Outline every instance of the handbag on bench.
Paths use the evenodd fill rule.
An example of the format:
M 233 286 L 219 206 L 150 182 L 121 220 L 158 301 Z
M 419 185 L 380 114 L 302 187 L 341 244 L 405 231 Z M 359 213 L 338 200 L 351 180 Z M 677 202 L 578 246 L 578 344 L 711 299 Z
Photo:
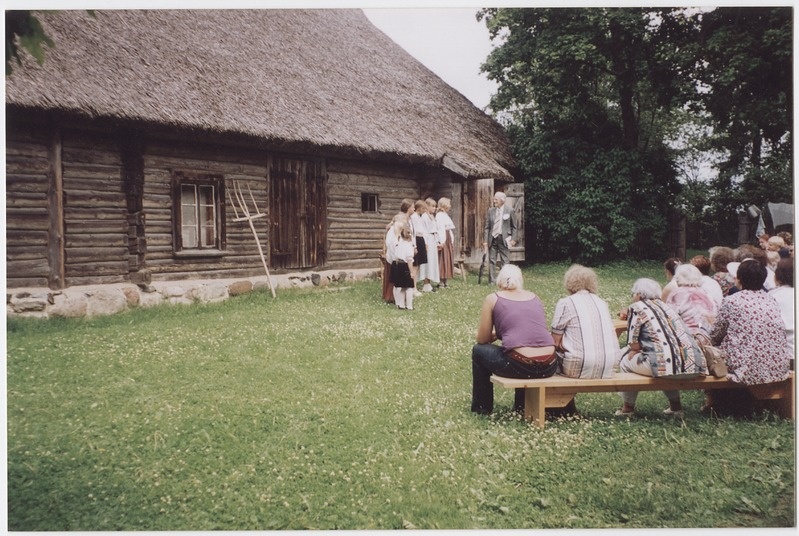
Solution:
M 703 336 L 698 336 L 697 341 L 702 351 L 706 361 L 709 374 L 717 378 L 722 378 L 726 377 L 728 370 L 726 363 L 726 354 L 721 348 L 710 345 L 710 340 Z

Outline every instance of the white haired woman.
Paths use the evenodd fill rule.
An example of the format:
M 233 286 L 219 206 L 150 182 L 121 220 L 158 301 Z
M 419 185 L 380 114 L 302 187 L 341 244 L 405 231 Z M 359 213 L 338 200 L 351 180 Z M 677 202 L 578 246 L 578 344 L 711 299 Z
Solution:
M 665 302 L 675 308 L 693 336 L 703 345 L 709 343 L 710 331 L 718 311 L 715 302 L 702 287 L 703 279 L 701 271 L 695 266 L 690 264 L 683 264 L 676 267 L 674 279 L 678 287 L 670 293 Z
M 646 278 L 641 278 L 634 283 L 632 289 L 633 301 L 626 313 L 628 324 L 628 347 L 624 351 L 619 364 L 620 371 L 662 378 L 690 375 L 707 374 L 707 369 L 704 355 L 683 321 L 675 310 L 661 299 L 662 289 L 656 281 Z M 679 390 L 663 390 L 669 401 L 669 407 L 664 410 L 665 415 L 683 416 Z M 633 416 L 638 392 L 622 392 L 623 407 L 615 413 L 619 416 Z
M 490 380 L 492 374 L 513 378 L 539 378 L 553 376 L 557 369 L 554 341 L 548 329 L 543 304 L 537 295 L 524 289 L 522 273 L 518 266 L 507 264 L 499 272 L 496 279 L 498 290 L 485 298 L 482 306 L 475 344 L 472 351 L 472 369 L 473 383 L 471 411 L 480 414 L 489 414 L 493 412 L 493 386 Z M 522 411 L 524 407 L 524 389 L 516 389 L 514 411 Z M 500 339 L 501 345 L 491 344 Z

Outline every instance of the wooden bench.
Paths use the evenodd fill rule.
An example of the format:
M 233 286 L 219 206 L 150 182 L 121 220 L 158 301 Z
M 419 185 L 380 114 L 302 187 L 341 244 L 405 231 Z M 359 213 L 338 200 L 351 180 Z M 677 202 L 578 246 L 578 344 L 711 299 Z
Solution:
M 558 375 L 549 378 L 535 379 L 515 379 L 492 375 L 491 380 L 495 385 L 511 389 L 521 388 L 525 389 L 525 400 L 524 415 L 526 420 L 534 423 L 542 429 L 545 425 L 545 408 L 561 408 L 567 405 L 578 393 L 636 391 L 689 390 L 724 389 L 739 388 L 743 386 L 723 378 L 717 378 L 710 376 L 700 376 L 688 379 L 659 379 L 631 373 L 616 373 L 612 378 L 602 379 L 576 379 Z M 783 418 L 794 419 L 794 375 L 792 371 L 788 379 L 782 381 L 749 387 L 749 390 L 757 400 L 776 400 L 776 411 Z

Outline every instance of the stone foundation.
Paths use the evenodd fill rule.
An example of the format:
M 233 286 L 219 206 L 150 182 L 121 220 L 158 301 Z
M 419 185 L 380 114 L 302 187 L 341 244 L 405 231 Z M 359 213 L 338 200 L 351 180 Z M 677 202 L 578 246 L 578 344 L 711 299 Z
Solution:
M 18 316 L 42 318 L 59 317 L 77 317 L 109 315 L 139 307 L 150 307 L 164 304 L 189 305 L 196 303 L 214 303 L 224 301 L 230 297 L 256 291 L 269 292 L 269 280 L 265 275 L 247 278 L 176 281 L 154 281 L 141 287 L 131 283 L 71 287 L 60 290 L 32 288 L 6 289 L 8 317 Z M 280 289 L 321 287 L 351 281 L 379 279 L 382 270 L 368 269 L 271 275 L 271 281 L 279 298 Z

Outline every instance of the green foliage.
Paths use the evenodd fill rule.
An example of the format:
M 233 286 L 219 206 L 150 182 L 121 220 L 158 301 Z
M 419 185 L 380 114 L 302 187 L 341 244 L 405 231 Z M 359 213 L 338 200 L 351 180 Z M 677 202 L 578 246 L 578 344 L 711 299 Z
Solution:
M 53 49 L 56 45 L 45 33 L 37 16 L 31 11 L 19 10 L 21 11 L 5 11 L 5 43 L 6 77 L 13 72 L 13 63 L 21 64 L 19 49 L 22 48 L 32 55 L 39 65 L 44 64 L 45 54 L 45 47 Z
M 641 258 L 662 256 L 669 212 L 682 209 L 692 219 L 735 230 L 735 211 L 751 203 L 762 205 L 767 201 L 792 201 L 792 24 L 790 8 L 718 8 L 711 10 L 636 8 L 525 9 L 493 8 L 479 11 L 493 37 L 502 37 L 483 65 L 485 74 L 500 85 L 490 107 L 506 124 L 528 189 L 527 217 L 534 227 L 533 252 L 537 259 L 567 258 L 592 263 L 631 256 Z M 698 185 L 710 157 L 720 160 L 717 183 Z M 678 176 L 688 188 L 682 196 Z
M 674 49 L 674 43 L 688 43 L 693 30 L 678 10 L 654 11 L 642 9 L 486 9 L 481 12 L 492 35 L 505 35 L 504 42 L 493 50 L 482 69 L 501 85 L 490 106 L 505 117 L 517 160 L 526 178 L 527 216 L 535 231 L 535 252 L 542 259 L 567 258 L 590 264 L 632 256 L 648 258 L 663 256 L 667 211 L 678 190 L 672 152 L 664 143 L 665 122 L 686 91 L 685 81 L 673 74 L 690 63 L 696 49 L 686 45 L 680 55 Z
M 470 414 L 470 354 L 482 299 L 492 290 L 470 275 L 468 281 L 452 280 L 452 288 L 418 298 L 413 312 L 399 311 L 380 302 L 379 281 L 325 289 L 254 293 L 214 305 L 167 306 L 90 319 L 29 320 L 7 319 L 7 472 L 8 528 L 13 531 L 371 529 L 429 529 L 791 527 L 795 521 L 794 423 L 767 416 L 747 422 L 701 416 L 702 392 L 684 392 L 685 421 L 663 417 L 664 396 L 656 392 L 640 394 L 637 419 L 614 419 L 620 400 L 612 393 L 578 395 L 577 404 L 583 417 L 550 421 L 544 431 L 530 426 L 511 411 L 513 392 L 497 389 L 495 415 L 487 418 Z M 614 312 L 628 305 L 631 283 L 642 275 L 663 281 L 660 263 L 621 262 L 599 266 L 600 293 Z M 524 269 L 525 286 L 539 294 L 550 317 L 563 291 L 564 262 Z
M 727 153 L 727 157 L 720 166 L 716 188 L 725 193 L 717 202 L 735 210 L 753 204 L 763 207 L 767 201 L 792 203 L 793 195 L 792 129 L 793 113 L 792 82 L 792 45 L 793 19 L 791 7 L 750 8 L 724 7 L 712 11 L 701 18 L 704 38 L 703 61 L 699 81 L 711 90 L 701 95 L 701 103 L 710 114 L 715 134 L 710 140 L 712 146 Z

